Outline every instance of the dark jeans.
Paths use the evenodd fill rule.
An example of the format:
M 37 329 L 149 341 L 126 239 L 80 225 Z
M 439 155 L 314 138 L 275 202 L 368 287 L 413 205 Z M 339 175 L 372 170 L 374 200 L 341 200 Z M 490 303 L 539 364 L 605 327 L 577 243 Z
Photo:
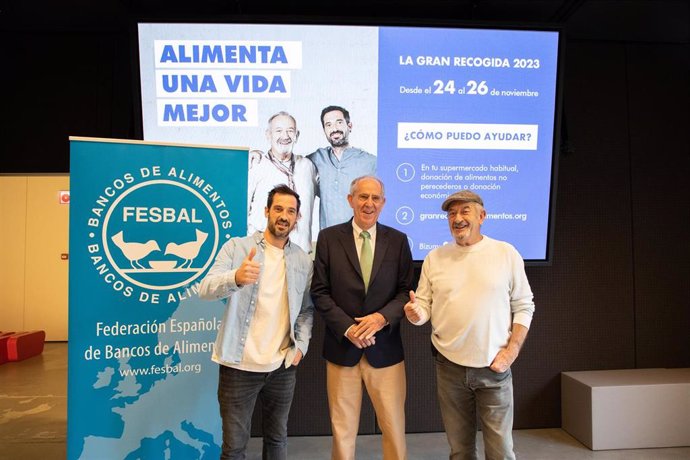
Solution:
M 485 458 L 493 460 L 515 460 L 512 436 L 513 406 L 512 375 L 510 369 L 502 373 L 495 373 L 489 368 L 472 368 L 458 365 L 448 360 L 438 352 L 435 357 L 438 396 L 444 425 L 451 450 L 450 460 L 477 460 L 476 438 L 477 427 L 477 413 L 481 421 L 485 452 Z
M 296 381 L 296 368 L 292 366 L 286 369 L 283 364 L 276 370 L 268 373 L 243 371 L 220 365 L 218 396 L 223 432 L 222 459 L 244 459 L 246 448 L 250 435 L 252 416 L 257 397 L 261 400 L 262 412 L 263 450 L 262 459 L 278 459 L 283 460 L 287 458 L 287 423 Z

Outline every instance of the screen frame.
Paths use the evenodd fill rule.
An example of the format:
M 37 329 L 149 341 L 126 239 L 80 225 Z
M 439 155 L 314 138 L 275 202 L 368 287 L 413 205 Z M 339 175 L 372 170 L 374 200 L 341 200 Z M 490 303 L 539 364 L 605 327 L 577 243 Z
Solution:
M 544 259 L 523 259 L 525 266 L 552 266 L 554 258 L 554 247 L 559 159 L 562 148 L 563 128 L 563 103 L 565 56 L 565 27 L 560 24 L 537 22 L 524 23 L 477 21 L 446 19 L 417 18 L 413 19 L 401 18 L 370 18 L 292 15 L 291 16 L 269 15 L 228 15 L 221 17 L 212 17 L 200 16 L 182 19 L 167 19 L 140 17 L 132 18 L 130 23 L 132 74 L 134 129 L 136 138 L 143 140 L 143 116 L 140 60 L 139 49 L 139 24 L 229 24 L 302 25 L 339 26 L 398 27 L 433 28 L 489 29 L 496 30 L 517 31 L 556 32 L 558 37 L 553 124 L 553 134 L 551 152 L 551 166 L 545 254 Z M 424 259 L 415 259 L 414 263 L 417 268 L 421 267 Z

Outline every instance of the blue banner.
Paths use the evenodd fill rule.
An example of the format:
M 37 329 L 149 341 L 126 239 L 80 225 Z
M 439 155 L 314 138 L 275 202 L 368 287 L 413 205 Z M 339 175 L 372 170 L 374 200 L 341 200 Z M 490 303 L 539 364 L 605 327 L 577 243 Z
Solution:
M 222 244 L 230 238 L 246 234 L 248 150 L 165 145 L 138 142 L 75 138 L 71 140 L 70 270 L 69 282 L 68 459 L 119 458 L 125 459 L 168 458 L 219 458 L 221 431 L 217 400 L 217 365 L 209 358 L 224 309 L 222 302 L 201 302 L 197 296 L 198 286 Z

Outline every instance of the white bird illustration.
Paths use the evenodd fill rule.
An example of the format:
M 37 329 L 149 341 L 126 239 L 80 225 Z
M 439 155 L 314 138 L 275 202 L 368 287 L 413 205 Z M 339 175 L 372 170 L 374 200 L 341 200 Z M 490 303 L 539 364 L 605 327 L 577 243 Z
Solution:
M 165 255 L 172 254 L 184 260 L 184 262 L 177 268 L 183 268 L 186 263 L 188 268 L 192 266 L 193 261 L 199 253 L 201 247 L 207 238 L 209 234 L 196 229 L 196 240 L 189 241 L 181 244 L 177 244 L 173 242 L 167 244 L 165 251 Z
M 115 244 L 122 252 L 125 257 L 130 261 L 130 265 L 135 269 L 138 268 L 145 269 L 138 261 L 146 257 L 152 252 L 156 250 L 160 251 L 160 248 L 158 244 L 155 240 L 150 240 L 145 243 L 133 242 L 125 242 L 123 238 L 123 231 L 121 231 L 111 237 L 112 240 Z

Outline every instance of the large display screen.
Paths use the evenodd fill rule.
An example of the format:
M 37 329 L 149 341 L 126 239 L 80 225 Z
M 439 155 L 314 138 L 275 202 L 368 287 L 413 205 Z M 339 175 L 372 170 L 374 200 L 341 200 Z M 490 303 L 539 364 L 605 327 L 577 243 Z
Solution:
M 482 233 L 512 243 L 528 263 L 548 261 L 552 202 L 560 32 L 552 30 L 514 30 L 473 28 L 263 24 L 138 24 L 143 132 L 145 140 L 193 144 L 249 147 L 250 163 L 249 171 L 227 171 L 227 178 L 248 173 L 248 232 L 263 230 L 266 193 L 274 184 L 285 183 L 295 188 L 302 198 L 302 215 L 292 239 L 309 251 L 320 229 L 346 220 L 353 214 L 346 198 L 352 178 L 373 173 L 384 182 L 386 202 L 379 221 L 407 233 L 414 258 L 421 261 L 431 249 L 452 240 L 441 204 L 446 196 L 461 189 L 471 189 L 483 198 L 487 214 Z

